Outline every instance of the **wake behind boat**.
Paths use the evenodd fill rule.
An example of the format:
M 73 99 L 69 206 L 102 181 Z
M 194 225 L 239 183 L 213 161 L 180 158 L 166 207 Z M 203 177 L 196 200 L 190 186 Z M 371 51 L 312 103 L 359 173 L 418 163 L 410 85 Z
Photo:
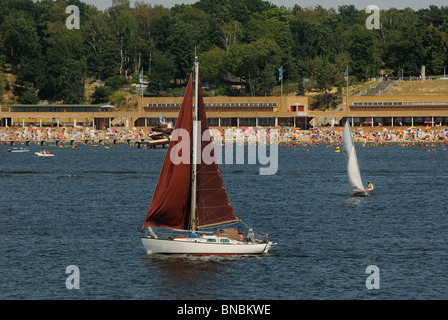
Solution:
M 262 237 L 254 234 L 253 230 L 237 218 L 228 198 L 223 182 L 220 170 L 215 157 L 206 115 L 199 77 L 199 65 L 196 58 L 195 65 L 195 97 L 193 105 L 193 78 L 191 74 L 176 125 L 160 175 L 150 207 L 145 217 L 142 229 L 146 233 L 140 237 L 147 253 L 174 254 L 211 255 L 234 255 L 267 253 L 275 244 L 266 235 Z M 240 228 L 223 228 L 223 224 L 232 224 L 239 223 L 249 230 L 245 236 Z M 201 156 L 205 149 L 214 161 L 209 164 L 204 162 Z M 153 231 L 154 226 L 169 233 L 164 238 L 160 237 Z M 178 147 L 187 145 L 188 162 L 179 153 L 180 148 L 183 155 L 187 150 Z M 205 231 L 207 228 L 222 228 L 217 230 Z M 180 131 L 189 134 L 181 135 Z
M 350 128 L 349 122 L 347 121 L 344 128 L 343 135 L 343 148 L 347 166 L 347 173 L 350 189 L 354 196 L 367 196 L 373 191 L 373 187 L 370 183 L 368 188 L 365 188 L 362 182 L 356 151 L 352 135 Z

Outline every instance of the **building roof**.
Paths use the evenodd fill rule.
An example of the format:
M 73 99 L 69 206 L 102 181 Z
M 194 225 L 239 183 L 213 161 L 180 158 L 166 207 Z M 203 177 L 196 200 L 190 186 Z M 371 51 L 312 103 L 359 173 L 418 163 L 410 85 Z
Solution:
M 13 104 L 15 105 L 10 105 L 7 107 L 14 108 L 53 108 L 51 107 L 60 108 L 115 108 L 115 106 L 111 105 L 90 104 Z

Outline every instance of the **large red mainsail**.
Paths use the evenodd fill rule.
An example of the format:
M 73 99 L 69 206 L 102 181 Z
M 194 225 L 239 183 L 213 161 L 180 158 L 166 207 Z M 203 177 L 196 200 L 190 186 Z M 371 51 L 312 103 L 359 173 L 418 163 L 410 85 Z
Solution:
M 169 146 L 152 202 L 144 221 L 144 227 L 152 227 L 156 226 L 177 229 L 187 230 L 191 228 L 190 222 L 191 210 L 191 165 L 182 163 L 173 164 L 171 157 L 171 152 L 174 146 L 182 141 L 177 142 L 172 140 Z M 210 165 L 203 162 L 202 157 L 204 148 L 212 143 L 202 93 L 201 86 L 199 80 L 198 91 L 198 113 L 197 117 L 201 127 L 199 139 L 200 156 L 198 160 L 196 180 L 196 227 L 204 227 L 229 222 L 238 221 L 233 209 L 230 204 L 213 150 L 209 153 L 214 160 Z M 191 138 L 192 136 L 193 116 L 192 75 L 190 78 L 175 128 L 187 130 Z M 191 152 L 192 139 L 190 139 L 190 150 Z
M 190 189 L 191 166 L 190 162 L 175 164 L 171 161 L 170 155 L 173 148 L 178 142 L 171 140 L 158 181 L 151 204 L 144 221 L 144 227 L 150 227 L 157 226 L 169 228 L 186 230 L 189 228 L 190 216 Z M 190 138 L 192 131 L 192 108 L 193 104 L 192 91 L 192 76 L 190 76 L 186 91 L 179 114 L 175 129 L 184 129 L 188 131 Z

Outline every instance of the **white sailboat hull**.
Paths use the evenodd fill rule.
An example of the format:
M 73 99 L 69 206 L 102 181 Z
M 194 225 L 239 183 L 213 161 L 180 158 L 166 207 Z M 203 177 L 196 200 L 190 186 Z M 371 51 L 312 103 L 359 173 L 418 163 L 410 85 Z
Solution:
M 373 192 L 373 189 L 367 189 L 365 190 L 357 191 L 353 192 L 353 196 L 359 197 L 363 197 L 371 195 L 370 194 L 372 190 Z
M 274 244 L 270 241 L 265 243 L 257 243 L 233 241 L 232 242 L 223 244 L 219 243 L 210 243 L 196 239 L 191 238 L 191 239 L 176 240 L 158 239 L 147 237 L 142 237 L 141 240 L 148 254 L 156 253 L 163 254 L 181 254 L 204 255 L 234 255 L 257 254 L 267 253 Z

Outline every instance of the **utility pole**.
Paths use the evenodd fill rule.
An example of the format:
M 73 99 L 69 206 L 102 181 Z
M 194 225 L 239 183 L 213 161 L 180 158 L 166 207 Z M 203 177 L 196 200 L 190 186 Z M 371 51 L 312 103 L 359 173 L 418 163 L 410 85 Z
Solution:
M 348 77 L 348 65 L 347 65 L 345 73 L 346 87 L 346 109 L 347 113 L 349 111 L 348 102 L 348 82 L 349 84 Z
M 283 111 L 283 66 L 279 68 L 279 79 L 281 82 L 281 107 L 280 109 L 282 113 Z

